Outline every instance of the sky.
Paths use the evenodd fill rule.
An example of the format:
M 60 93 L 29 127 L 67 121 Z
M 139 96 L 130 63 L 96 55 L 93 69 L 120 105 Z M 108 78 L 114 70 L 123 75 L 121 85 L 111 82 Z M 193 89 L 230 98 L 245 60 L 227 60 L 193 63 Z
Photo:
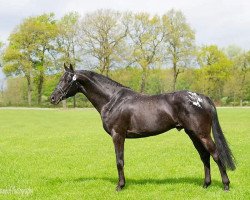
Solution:
M 154 14 L 162 15 L 172 8 L 182 11 L 186 17 L 187 21 L 195 31 L 196 35 L 196 43 L 199 45 L 217 44 L 221 48 L 226 47 L 229 45 L 236 45 L 246 50 L 250 50 L 250 0 L 101 0 L 21 0 L 0 0 L 0 41 L 6 42 L 9 35 L 17 25 L 21 23 L 23 19 L 29 16 L 42 14 L 46 12 L 54 12 L 57 18 L 61 17 L 66 13 L 72 11 L 76 11 L 83 15 L 89 12 L 99 9 L 113 9 L 121 11 L 132 11 L 136 12 L 145 11 Z
M 146 11 L 155 14 L 163 14 L 172 8 L 177 9 L 182 11 L 186 17 L 188 22 L 195 31 L 197 44 L 216 44 L 221 47 L 225 47 L 231 44 L 237 45 L 246 50 L 250 50 L 250 0 L 101 0 L 21 0 L 0 0 L 0 41 L 6 41 L 9 35 L 18 24 L 26 17 L 41 14 L 45 12 L 54 12 L 58 18 L 71 11 L 76 11 L 83 15 L 88 12 L 104 8 L 109 8 L 124 11 L 128 10 L 137 12 L 142 11 Z

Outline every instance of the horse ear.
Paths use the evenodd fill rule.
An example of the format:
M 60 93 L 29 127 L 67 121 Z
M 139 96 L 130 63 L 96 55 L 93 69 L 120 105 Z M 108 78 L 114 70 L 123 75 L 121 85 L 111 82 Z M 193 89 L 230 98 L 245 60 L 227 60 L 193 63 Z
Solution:
M 74 71 L 73 66 L 70 62 L 70 70 L 73 71 Z
M 69 69 L 64 62 L 64 67 L 65 71 L 68 71 Z

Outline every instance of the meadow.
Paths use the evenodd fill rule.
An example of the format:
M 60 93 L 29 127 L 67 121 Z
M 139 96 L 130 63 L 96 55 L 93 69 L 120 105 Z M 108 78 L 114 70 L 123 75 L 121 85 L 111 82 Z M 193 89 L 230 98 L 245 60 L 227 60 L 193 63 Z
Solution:
M 99 115 L 94 109 L 72 109 L 68 110 L 56 109 L 39 110 L 17 109 L 0 109 L 0 178 L 0 199 L 105 199 L 208 199 L 250 199 L 250 121 L 250 108 L 218 108 L 220 122 L 226 137 L 237 160 L 237 171 L 227 172 L 231 181 L 230 191 L 224 193 L 219 171 L 213 160 L 211 160 L 212 185 L 207 189 L 202 188 L 204 175 L 203 170 L 203 165 L 196 151 L 187 135 L 182 131 L 173 130 L 155 137 L 131 140 L 126 140 L 125 147 L 125 165 L 126 187 L 120 192 L 116 192 L 117 174 L 113 144 L 109 135 L 103 129 Z

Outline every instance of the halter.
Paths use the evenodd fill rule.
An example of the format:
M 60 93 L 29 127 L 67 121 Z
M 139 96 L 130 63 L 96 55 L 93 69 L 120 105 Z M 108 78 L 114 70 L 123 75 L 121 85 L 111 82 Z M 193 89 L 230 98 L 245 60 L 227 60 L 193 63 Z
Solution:
M 64 92 L 63 88 L 59 85 L 56 87 L 59 91 L 61 94 L 60 100 L 61 100 L 66 97 L 67 94 L 71 88 L 71 87 L 76 80 L 76 74 L 71 72 L 67 72 L 65 73 L 73 74 L 73 77 L 67 88 L 66 88 Z M 76 81 L 77 87 L 78 85 Z

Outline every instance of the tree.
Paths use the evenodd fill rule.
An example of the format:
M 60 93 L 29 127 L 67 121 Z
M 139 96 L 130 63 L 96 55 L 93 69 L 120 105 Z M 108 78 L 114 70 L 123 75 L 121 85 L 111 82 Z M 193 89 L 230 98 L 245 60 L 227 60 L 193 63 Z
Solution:
M 99 10 L 92 13 L 85 15 L 81 23 L 81 33 L 80 37 L 82 49 L 84 50 L 85 55 L 90 56 L 89 60 L 93 60 L 97 61 L 97 69 L 103 74 L 108 76 L 111 66 L 115 64 L 116 60 L 120 58 L 119 54 L 124 46 L 123 42 L 127 34 L 128 29 L 126 23 L 123 23 L 123 16 L 121 13 L 110 10 Z
M 32 17 L 28 18 L 25 22 L 22 27 L 26 33 L 27 34 L 31 36 L 30 40 L 30 44 L 32 48 L 31 52 L 33 65 L 35 69 L 36 74 L 35 75 L 35 80 L 37 88 L 38 96 L 38 104 L 41 104 L 43 85 L 44 83 L 45 73 L 48 67 L 52 65 L 51 60 L 52 53 L 51 52 L 55 50 L 55 39 L 57 36 L 58 32 L 55 19 L 54 20 L 54 16 L 53 12 L 48 14 L 44 14 L 36 17 Z
M 239 65 L 239 73 L 240 77 L 239 81 L 240 87 L 240 105 L 242 106 L 243 99 L 249 95 L 249 91 L 250 81 L 247 77 L 249 77 L 250 67 L 250 51 L 246 52 L 246 53 L 244 52 L 241 56 L 241 57 L 238 67 Z
M 131 38 L 132 56 L 132 60 L 135 64 L 139 65 L 142 69 L 141 81 L 140 92 L 144 92 L 146 85 L 148 73 L 150 66 L 161 60 L 161 55 L 159 49 L 159 47 L 165 36 L 165 32 L 163 31 L 160 18 L 156 15 L 152 17 L 147 13 L 140 13 L 132 15 L 130 24 L 129 35 L 130 40 Z
M 223 87 L 225 83 L 228 79 L 230 74 L 231 66 L 232 68 L 232 63 L 222 50 L 221 50 L 215 45 L 212 45 L 208 46 L 203 46 L 199 52 L 198 55 L 198 61 L 201 68 L 198 70 L 197 83 L 197 89 L 201 91 L 216 100 L 220 100 L 222 96 L 223 92 Z
M 225 85 L 225 90 L 227 95 L 232 97 L 234 104 L 238 99 L 240 102 L 241 107 L 242 105 L 243 100 L 247 95 L 247 88 L 248 86 L 247 75 L 250 71 L 250 51 L 246 52 L 245 52 L 240 48 L 236 46 L 229 46 L 226 50 L 227 55 L 229 56 L 233 64 L 233 65 L 230 72 L 230 77 L 226 84 Z
M 189 62 L 194 54 L 195 46 L 194 41 L 195 43 L 195 34 L 188 23 L 186 21 L 185 17 L 182 13 L 181 11 L 176 11 L 173 9 L 163 15 L 162 19 L 164 28 L 166 29 L 167 35 L 164 39 L 166 53 L 165 57 L 166 63 L 170 63 L 171 66 L 173 70 L 173 90 L 174 92 L 176 88 L 176 84 L 178 76 L 182 71 L 183 73 L 183 68 L 186 67 Z
M 3 54 L 2 49 L 4 45 L 0 40 L 0 68 L 2 65 L 2 52 Z
M 25 75 L 28 78 L 34 77 L 37 88 L 38 96 L 38 104 L 40 104 L 42 96 L 42 91 L 44 80 L 45 73 L 49 65 L 51 65 L 50 60 L 50 50 L 54 49 L 54 40 L 57 34 L 57 31 L 53 13 L 45 14 L 38 16 L 26 18 L 15 30 L 9 37 L 9 47 L 7 49 L 6 62 L 11 63 L 7 71 L 11 72 L 16 73 L 21 70 Z M 34 70 L 32 75 L 31 73 L 31 65 Z
M 27 85 L 28 105 L 31 106 L 32 96 L 32 63 L 30 57 L 29 51 L 24 51 L 26 43 L 28 45 L 25 40 L 28 38 L 26 37 L 22 37 L 22 41 L 18 39 L 22 36 L 20 35 L 15 35 L 11 34 L 9 39 L 10 43 L 8 47 L 4 50 L 3 55 L 3 72 L 8 76 L 15 75 L 13 76 L 20 75 L 24 75 L 26 79 L 27 83 Z
M 70 64 L 71 64 L 75 67 L 78 61 L 79 62 L 80 62 L 79 49 L 79 45 L 77 41 L 78 39 L 78 35 L 79 23 L 80 15 L 75 12 L 71 12 L 63 16 L 57 24 L 58 28 L 57 45 L 57 51 L 59 54 L 58 64 L 63 67 L 63 63 Z M 63 100 L 63 107 L 66 107 L 66 100 Z M 73 97 L 74 101 L 74 107 L 76 106 L 76 102 L 75 97 Z
M 0 40 L 0 69 L 2 67 L 3 63 L 3 62 L 2 58 L 3 54 L 2 50 L 4 45 Z M 4 84 L 4 80 L 1 80 L 0 78 L 0 92 L 1 94 L 0 99 L 3 99 L 3 92 Z
M 76 63 L 80 61 L 80 59 L 79 54 L 77 54 L 79 50 L 79 45 L 77 41 L 78 40 L 78 36 L 79 22 L 80 16 L 78 13 L 74 12 L 70 12 L 62 17 L 58 22 L 57 24 L 58 28 L 57 45 L 57 50 L 59 54 L 60 58 L 58 59 L 61 67 L 64 64 L 62 63 L 71 64 L 76 67 Z
M 224 51 L 226 55 L 227 55 L 230 60 L 233 60 L 237 57 L 243 53 L 243 50 L 239 47 L 235 45 L 229 45 Z

